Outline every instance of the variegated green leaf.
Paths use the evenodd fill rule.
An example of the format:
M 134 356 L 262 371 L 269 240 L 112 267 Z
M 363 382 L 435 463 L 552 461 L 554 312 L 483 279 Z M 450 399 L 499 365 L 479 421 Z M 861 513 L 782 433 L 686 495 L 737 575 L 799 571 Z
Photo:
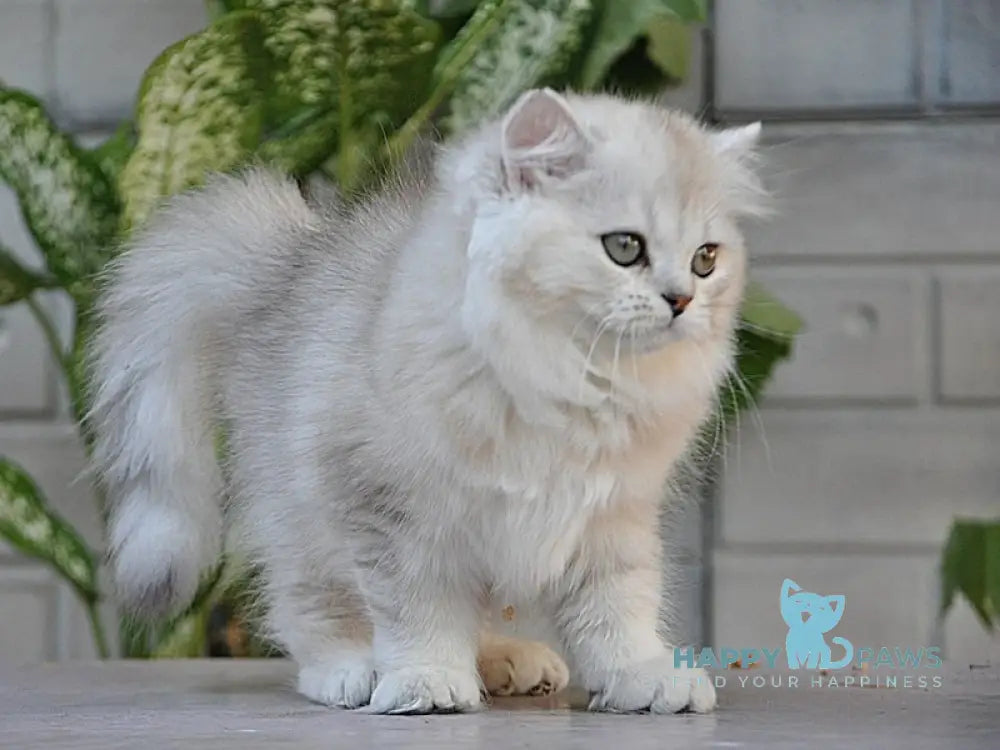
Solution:
M 16 192 L 27 223 L 44 256 L 49 271 L 78 298 L 85 295 L 91 277 L 102 268 L 113 251 L 118 219 L 118 202 L 114 188 L 94 159 L 56 129 L 39 102 L 23 92 L 0 88 L 0 175 Z
M 26 268 L 18 261 L 10 250 L 0 245 L 0 306 L 7 305 L 23 300 L 39 289 L 55 287 L 59 284 L 56 279 L 37 273 Z
M 616 60 L 620 57 L 639 39 L 656 30 L 656 21 L 666 18 L 688 23 L 705 21 L 707 13 L 705 0 L 622 0 L 600 0 L 599 15 L 593 37 L 582 66 L 579 78 L 579 85 L 585 89 L 599 88 Z M 655 50 L 654 63 L 667 58 L 660 39 L 661 47 Z
M 454 50 L 465 51 L 469 46 L 469 37 L 476 34 L 480 36 L 469 61 L 457 73 L 446 126 L 450 132 L 461 132 L 500 113 L 524 90 L 556 80 L 566 71 L 573 55 L 583 42 L 593 9 L 592 0 L 487 0 L 481 4 L 463 29 L 443 53 L 437 68 L 438 78 L 453 67 Z
M 454 18 L 470 15 L 479 3 L 479 0 L 406 0 L 423 14 L 433 18 Z
M 26 472 L 8 459 L 0 458 L 0 536 L 24 554 L 47 562 L 69 582 L 86 602 L 93 603 L 99 598 L 96 576 L 96 567 L 93 553 L 69 524 L 49 508 L 40 489 Z
M 305 175 L 312 171 L 325 161 L 336 148 L 339 122 L 339 114 L 335 109 L 317 108 L 308 108 L 289 120 L 278 130 L 270 134 L 258 149 L 257 154 L 261 161 L 290 174 Z
M 127 121 L 121 124 L 111 136 L 90 152 L 111 182 L 116 183 L 119 175 L 131 154 L 135 144 L 134 123 Z
M 399 116 L 400 111 L 416 109 L 423 95 L 424 76 L 429 72 L 440 31 L 436 23 L 420 15 L 403 0 L 243 0 L 243 7 L 260 11 L 266 27 L 265 46 L 275 61 L 274 86 L 278 99 L 289 98 L 293 105 L 328 106 L 335 102 L 346 124 L 356 125 L 356 120 L 384 114 Z
M 188 613 L 172 622 L 170 628 L 165 630 L 160 639 L 152 647 L 150 655 L 154 659 L 198 658 L 206 656 L 208 629 L 209 607 Z
M 264 158 L 273 158 L 279 163 L 314 165 L 335 151 L 337 176 L 345 188 L 357 183 L 370 160 L 370 144 L 376 143 L 419 106 L 426 94 L 440 32 L 438 24 L 420 15 L 407 0 L 235 0 L 239 6 L 259 12 L 266 30 L 265 46 L 274 62 L 272 95 L 268 103 L 269 120 L 280 132 L 288 131 L 288 122 L 302 116 L 301 112 L 317 112 L 315 121 L 288 136 L 269 133 L 262 149 Z
M 224 15 L 208 28 L 168 48 L 146 72 L 140 91 L 136 120 L 139 140 L 120 175 L 119 187 L 124 203 L 123 225 L 127 228 L 142 223 L 163 198 L 202 182 L 207 173 L 226 170 L 245 162 L 260 139 L 263 110 L 263 76 L 262 29 L 255 13 L 242 12 Z

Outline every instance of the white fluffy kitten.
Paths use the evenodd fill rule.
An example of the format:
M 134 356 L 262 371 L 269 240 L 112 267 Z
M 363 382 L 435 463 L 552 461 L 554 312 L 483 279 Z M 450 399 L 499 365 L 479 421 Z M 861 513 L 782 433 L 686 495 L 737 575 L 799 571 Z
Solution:
M 708 711 L 715 705 L 714 689 L 702 671 L 678 669 L 657 630 L 662 569 L 657 518 L 665 483 L 708 413 L 721 378 L 732 364 L 734 328 L 744 283 L 745 252 L 734 220 L 755 210 L 759 189 L 749 159 L 759 126 L 709 133 L 685 115 L 610 97 L 566 97 L 540 89 L 523 96 L 504 117 L 407 172 L 392 189 L 357 206 L 312 207 L 291 182 L 260 171 L 214 180 L 206 189 L 175 198 L 132 243 L 114 270 L 97 339 L 94 423 L 98 466 L 114 504 L 109 545 L 122 599 L 146 613 L 180 606 L 194 594 L 200 571 L 216 562 L 223 533 L 222 497 L 232 498 L 237 533 L 264 567 L 268 630 L 299 664 L 299 690 L 315 701 L 385 713 L 476 709 L 483 680 L 493 692 L 542 692 L 566 685 L 564 662 L 544 646 L 483 635 L 489 603 L 534 600 L 549 612 L 597 710 Z M 231 456 L 225 489 L 213 450 L 214 429 L 225 424 Z

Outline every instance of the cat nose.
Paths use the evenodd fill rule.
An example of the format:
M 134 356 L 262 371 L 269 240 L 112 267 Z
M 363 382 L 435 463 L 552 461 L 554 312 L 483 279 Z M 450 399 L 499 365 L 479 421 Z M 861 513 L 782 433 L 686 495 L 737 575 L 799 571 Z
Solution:
M 679 317 L 691 302 L 693 297 L 689 295 L 670 293 L 666 293 L 661 296 L 671 309 L 674 317 Z

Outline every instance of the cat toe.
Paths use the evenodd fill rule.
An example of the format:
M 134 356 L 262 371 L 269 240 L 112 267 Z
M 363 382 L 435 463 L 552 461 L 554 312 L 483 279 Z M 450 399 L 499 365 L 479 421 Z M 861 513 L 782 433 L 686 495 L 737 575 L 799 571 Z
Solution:
M 568 685 L 569 676 L 568 669 L 562 658 L 546 645 L 540 642 L 497 637 L 492 637 L 481 645 L 478 660 L 478 666 L 483 683 L 490 694 L 497 696 L 521 695 L 544 696 L 557 692 Z
M 351 655 L 331 660 L 308 665 L 300 669 L 298 679 L 298 692 L 312 701 L 323 705 L 354 709 L 369 704 L 375 685 L 375 674 L 373 661 L 370 656 Z

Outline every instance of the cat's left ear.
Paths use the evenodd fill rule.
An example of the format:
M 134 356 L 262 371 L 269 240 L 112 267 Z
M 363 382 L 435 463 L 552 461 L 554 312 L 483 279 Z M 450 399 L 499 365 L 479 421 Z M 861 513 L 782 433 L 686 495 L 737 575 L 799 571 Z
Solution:
M 710 136 L 710 141 L 722 166 L 723 182 L 727 194 L 726 201 L 728 210 L 735 216 L 766 216 L 771 212 L 767 192 L 762 183 L 758 172 L 759 162 L 757 148 L 761 133 L 761 123 L 756 122 L 748 125 L 713 132 Z
M 502 134 L 501 153 L 505 178 L 508 189 L 515 191 L 530 189 L 547 179 L 558 179 L 569 175 L 582 168 L 589 145 L 589 141 L 565 99 L 554 91 L 546 88 L 528 91 L 513 104 L 502 122 Z
M 843 609 L 845 605 L 846 599 L 845 595 L 831 595 L 826 597 L 826 600 L 833 611 L 839 614 L 843 614 Z
M 761 122 L 755 122 L 748 125 L 726 129 L 712 133 L 711 139 L 716 151 L 720 156 L 742 160 L 752 156 L 760 139 L 762 128 Z

